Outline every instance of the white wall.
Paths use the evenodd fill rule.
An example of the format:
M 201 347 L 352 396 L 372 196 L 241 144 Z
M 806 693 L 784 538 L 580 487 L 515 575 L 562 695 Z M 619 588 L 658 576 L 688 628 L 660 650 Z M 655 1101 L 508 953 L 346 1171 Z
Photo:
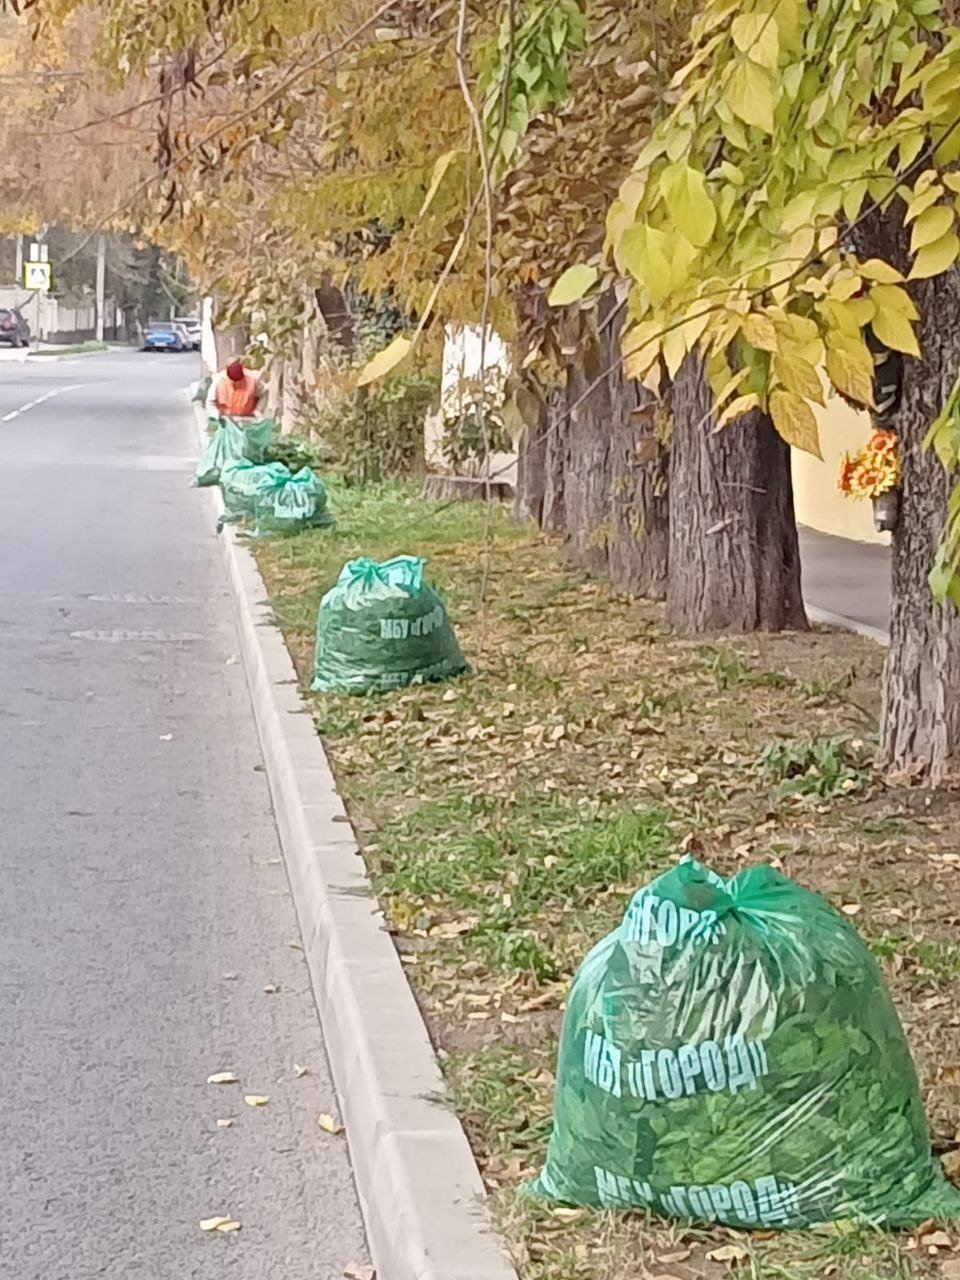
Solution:
M 217 355 L 216 337 L 213 325 L 213 298 L 206 297 L 202 299 L 201 320 L 201 358 L 205 372 L 211 375 L 215 374 L 220 367 Z
M 0 287 L 0 307 L 18 307 L 30 325 L 32 336 L 45 340 L 51 336 L 67 340 L 90 337 L 96 332 L 96 314 L 94 305 L 76 308 L 63 305 L 57 298 L 35 291 L 27 290 L 14 286 Z M 111 303 L 108 299 L 108 317 Z
M 428 468 L 437 471 L 449 470 L 443 454 L 443 416 L 445 412 L 455 413 L 461 396 L 461 384 L 466 380 L 480 377 L 482 370 L 482 356 L 487 371 L 498 370 L 507 375 L 510 369 L 508 349 L 502 339 L 492 330 L 488 331 L 485 354 L 481 349 L 481 326 L 471 326 L 460 329 L 447 325 L 445 335 L 439 412 L 428 415 L 425 424 L 425 457 Z M 496 453 L 491 456 L 490 471 L 497 474 L 497 479 L 515 486 L 517 461 L 515 453 Z

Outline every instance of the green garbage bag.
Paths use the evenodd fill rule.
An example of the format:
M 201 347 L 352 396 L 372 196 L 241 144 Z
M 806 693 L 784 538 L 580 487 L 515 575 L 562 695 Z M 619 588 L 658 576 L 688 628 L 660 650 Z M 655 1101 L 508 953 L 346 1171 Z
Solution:
M 266 454 L 269 447 L 278 434 L 278 426 L 275 420 L 270 418 L 263 418 L 244 423 L 242 427 L 245 439 L 244 454 L 250 461 L 260 464 L 266 462 Z
M 326 490 L 322 482 L 309 467 L 303 467 L 292 475 L 284 466 L 285 475 L 278 474 L 276 479 L 258 486 L 255 496 L 256 537 L 266 534 L 293 534 L 312 527 L 333 527 L 336 522 L 328 509 Z
M 319 609 L 313 690 L 317 691 L 360 694 L 386 691 L 416 684 L 446 680 L 470 671 L 461 651 L 440 596 L 423 578 L 424 559 L 403 556 L 381 563 L 364 558 L 346 563 L 335 586 L 324 596 Z
M 728 881 L 688 859 L 634 895 L 619 928 L 591 951 L 576 977 L 566 1010 L 559 1054 L 554 1129 L 544 1170 L 532 1190 L 565 1204 L 645 1208 L 664 1216 L 755 1228 L 801 1227 L 846 1220 L 897 1227 L 912 1227 L 930 1218 L 960 1218 L 960 1196 L 933 1158 L 918 1082 L 904 1034 L 879 969 L 851 923 L 821 898 L 767 866 L 753 867 Z
M 212 379 L 209 375 L 201 379 L 192 397 L 192 402 L 203 404 L 205 403 L 211 386 Z
M 245 442 L 243 429 L 230 419 L 220 421 L 201 457 L 194 475 L 194 484 L 198 487 L 213 486 L 220 482 L 222 472 L 224 468 L 244 457 Z
M 241 520 L 255 515 L 257 494 L 261 488 L 277 485 L 290 475 L 289 470 L 281 463 L 255 464 L 244 457 L 224 468 L 221 477 L 221 491 L 223 499 L 224 511 L 220 524 L 236 523 Z

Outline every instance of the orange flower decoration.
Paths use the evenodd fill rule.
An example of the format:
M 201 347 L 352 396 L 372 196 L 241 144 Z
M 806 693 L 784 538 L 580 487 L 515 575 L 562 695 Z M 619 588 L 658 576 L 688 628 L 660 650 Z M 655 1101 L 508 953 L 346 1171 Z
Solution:
M 841 470 L 839 484 L 840 489 L 845 493 L 850 494 L 852 487 L 853 478 L 858 465 L 857 461 L 849 454 L 845 454 L 841 466 Z
M 895 432 L 887 430 L 879 430 L 873 434 L 867 446 L 867 451 L 876 454 L 883 454 L 899 451 L 899 441 Z
M 842 461 L 839 483 L 840 490 L 852 497 L 863 498 L 876 498 L 895 489 L 900 485 L 902 471 L 899 441 L 896 432 L 881 430 L 874 433 L 861 451 L 852 457 L 847 453 Z

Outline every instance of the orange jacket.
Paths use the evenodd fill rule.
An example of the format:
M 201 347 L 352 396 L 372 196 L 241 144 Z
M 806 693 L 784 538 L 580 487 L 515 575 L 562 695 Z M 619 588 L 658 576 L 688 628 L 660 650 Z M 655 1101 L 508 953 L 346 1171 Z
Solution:
M 241 382 L 234 382 L 224 374 L 218 381 L 215 400 L 217 408 L 222 414 L 232 417 L 250 417 L 254 415 L 258 406 L 260 395 L 260 386 L 258 378 L 247 372 Z

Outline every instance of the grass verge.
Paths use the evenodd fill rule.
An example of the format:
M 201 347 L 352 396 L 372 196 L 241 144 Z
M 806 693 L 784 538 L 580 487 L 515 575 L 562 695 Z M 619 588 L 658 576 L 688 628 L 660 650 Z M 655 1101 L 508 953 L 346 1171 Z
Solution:
M 532 1202 L 517 1189 L 542 1160 L 550 1125 L 556 1040 L 569 978 L 589 947 L 615 925 L 632 890 L 690 849 L 727 875 L 754 861 L 770 860 L 853 915 L 886 970 L 917 1060 L 938 1151 L 959 1145 L 960 969 L 956 948 L 958 856 L 951 845 L 958 799 L 946 794 L 932 806 L 912 793 L 884 789 L 871 772 L 882 654 L 870 641 L 838 632 L 689 640 L 665 635 L 659 606 L 625 598 L 565 570 L 556 542 L 494 510 L 487 541 L 482 506 L 426 504 L 402 485 L 353 489 L 330 486 L 340 528 L 257 544 L 256 552 L 301 679 L 309 685 L 318 602 L 349 557 L 421 554 L 428 558 L 428 576 L 442 589 L 475 675 L 459 682 L 371 699 L 312 698 L 313 710 L 405 966 L 430 1028 L 505 1234 L 524 1280 L 621 1280 L 741 1275 L 760 1280 L 895 1280 L 948 1273 L 957 1237 L 842 1231 L 780 1235 L 696 1229 L 624 1215 L 558 1210 Z
M 40 349 L 32 354 L 49 358 L 61 358 L 78 355 L 84 355 L 104 353 L 110 349 L 107 343 L 89 340 L 80 343 L 51 350 Z

